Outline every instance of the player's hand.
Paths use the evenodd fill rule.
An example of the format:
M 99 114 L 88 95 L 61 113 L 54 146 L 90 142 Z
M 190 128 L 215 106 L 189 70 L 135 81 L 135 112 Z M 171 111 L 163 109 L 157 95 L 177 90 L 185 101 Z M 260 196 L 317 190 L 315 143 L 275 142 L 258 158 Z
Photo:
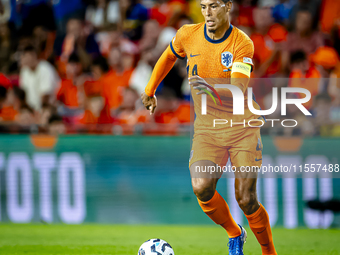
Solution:
M 151 97 L 149 96 L 144 92 L 141 94 L 141 98 L 143 103 L 146 108 L 146 109 L 150 111 L 150 115 L 152 115 L 154 113 L 155 109 L 157 106 L 157 100 L 156 96 Z
M 193 89 L 200 91 L 196 93 L 198 95 L 203 94 L 207 94 L 207 90 L 210 93 L 212 93 L 212 90 L 208 87 L 212 86 L 208 84 L 204 79 L 199 76 L 193 76 L 188 79 L 189 81 L 189 85 L 193 87 Z

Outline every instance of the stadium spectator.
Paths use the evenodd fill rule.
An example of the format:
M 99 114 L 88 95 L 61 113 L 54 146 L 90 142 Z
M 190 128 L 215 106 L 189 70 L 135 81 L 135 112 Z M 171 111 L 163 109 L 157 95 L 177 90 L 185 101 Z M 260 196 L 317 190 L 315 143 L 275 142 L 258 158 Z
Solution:
M 48 130 L 49 120 L 52 115 L 56 114 L 56 109 L 53 105 L 47 104 L 46 104 L 42 106 L 42 108 L 41 113 L 38 114 L 37 119 L 37 123 L 41 129 Z
M 25 91 L 18 87 L 14 86 L 8 89 L 7 97 L 0 112 L 0 121 L 5 124 L 8 131 L 16 133 L 17 132 L 23 133 L 31 132 L 31 127 L 35 126 L 36 122 L 39 117 L 39 113 L 34 113 L 33 109 L 27 105 L 26 100 L 26 96 Z
M 174 66 L 169 73 L 169 75 L 164 78 L 163 82 L 163 86 L 164 88 L 168 88 L 174 91 L 175 92 L 175 96 L 179 99 L 181 99 L 183 98 L 182 91 L 182 86 L 184 78 L 183 74 L 184 75 L 186 75 L 186 71 L 183 72 L 183 61 L 184 63 L 184 67 L 186 63 L 185 59 L 180 61 L 177 61 Z M 184 69 L 186 69 L 185 66 Z
M 48 122 L 48 133 L 51 135 L 58 136 L 56 135 L 61 135 L 66 133 L 66 129 L 65 125 L 61 116 L 56 114 L 52 114 L 49 119 Z
M 36 120 L 35 121 L 34 111 L 32 108 L 27 105 L 21 107 L 17 116 L 16 117 L 16 121 L 22 129 L 27 129 L 29 130 L 31 126 L 35 124 Z
M 276 22 L 282 24 L 284 24 L 286 27 L 289 23 L 289 16 L 294 4 L 294 1 L 292 0 L 280 0 L 278 4 L 273 8 L 273 10 L 272 14 L 275 21 Z
M 296 20 L 294 30 L 288 34 L 286 42 L 284 43 L 282 63 L 284 68 L 287 68 L 289 64 L 289 58 L 291 53 L 299 50 L 304 52 L 308 55 L 312 53 L 319 47 L 324 46 L 324 39 L 322 33 L 313 29 L 312 23 L 313 21 L 311 12 L 307 10 L 299 10 L 296 16 Z
M 338 64 L 339 64 L 339 57 L 337 53 L 333 48 L 326 46 L 317 49 L 314 53 L 310 55 L 310 60 L 315 64 L 317 69 L 320 73 L 323 78 L 330 78 L 336 69 Z
M 73 52 L 77 53 L 81 60 L 82 65 L 86 69 L 89 67 L 93 59 L 100 55 L 99 47 L 96 41 L 94 36 L 84 25 L 83 21 L 79 19 L 71 18 L 67 23 L 67 32 L 65 36 L 60 36 L 57 38 L 54 46 L 55 54 L 60 57 L 60 62 L 65 64 L 70 56 Z
M 84 20 L 85 10 L 85 5 L 83 0 L 61 0 L 57 1 L 52 1 L 53 6 L 53 10 L 58 37 L 66 33 L 66 29 L 67 23 L 71 18 L 76 18 L 82 20 Z
M 291 66 L 290 67 L 291 72 L 290 73 L 289 78 L 320 78 L 321 76 L 319 72 L 315 67 L 316 66 L 311 66 L 309 62 L 305 53 L 305 52 L 301 51 L 297 51 L 291 54 L 290 62 Z
M 151 77 L 152 69 L 156 62 L 156 55 L 152 49 L 144 49 L 141 54 L 141 57 L 137 65 L 137 66 L 132 73 L 131 76 L 129 83 L 132 88 L 136 89 L 139 95 L 143 92 L 148 82 L 150 77 Z
M 80 121 L 80 123 L 85 124 L 96 124 L 98 123 L 98 119 L 100 116 L 101 112 L 104 107 L 105 103 L 104 99 L 99 95 L 95 95 L 95 94 L 87 97 L 86 102 L 85 111 L 83 116 Z
M 289 86 L 291 87 L 304 88 L 308 90 L 311 94 L 311 100 L 303 104 L 308 110 L 312 107 L 314 98 L 320 91 L 320 80 L 321 76 L 319 72 L 315 67 L 316 66 L 311 66 L 307 58 L 305 53 L 302 51 L 297 51 L 291 55 L 291 61 L 290 59 L 291 67 L 291 72 L 289 76 L 290 80 L 289 81 Z M 299 98 L 304 98 L 306 94 L 302 94 L 298 93 Z M 304 79 L 308 77 L 310 79 Z
M 149 16 L 148 10 L 140 3 L 139 4 L 139 0 L 120 0 L 120 8 L 121 12 L 122 26 L 124 33 L 130 40 L 135 41 L 139 40 L 142 36 L 142 32 L 143 24 L 148 20 Z
M 185 123 L 190 123 L 190 105 L 186 103 L 182 105 L 180 101 L 176 96 L 175 92 L 169 88 L 163 88 L 158 98 L 158 103 L 155 114 L 155 122 L 164 124 Z
M 258 8 L 254 10 L 255 31 L 252 34 L 250 38 L 253 40 L 255 49 L 254 55 L 254 59 L 256 67 L 255 72 L 256 77 L 266 77 L 277 74 L 280 70 L 280 59 L 281 57 L 280 48 L 283 42 L 286 40 L 287 32 L 284 27 L 278 24 L 274 24 L 270 8 Z
M 3 100 L 3 103 L 0 112 L 0 119 L 4 122 L 14 122 L 17 115 L 20 110 L 21 106 L 21 104 L 17 97 L 15 92 L 16 90 L 20 90 L 23 91 L 19 88 L 15 87 L 7 89 L 7 92 L 5 100 Z
M 112 27 L 110 27 L 96 34 L 96 40 L 100 48 L 100 51 L 103 56 L 107 58 L 110 50 L 112 48 L 119 47 L 123 44 L 126 43 L 130 43 L 130 41 L 122 36 L 122 33 L 117 26 L 118 25 L 112 25 Z
M 34 110 L 39 111 L 44 103 L 50 103 L 54 98 L 54 93 L 60 81 L 58 76 L 54 68 L 51 64 L 44 60 L 39 60 L 36 51 L 32 46 L 27 46 L 24 50 L 21 56 L 20 62 L 21 66 L 20 77 L 20 87 L 26 92 L 28 105 L 34 109 Z
M 254 27 L 254 19 L 253 15 L 255 8 L 252 3 L 252 0 L 241 0 L 239 5 L 238 6 L 238 15 L 237 22 L 239 26 L 244 27 Z
M 44 26 L 35 26 L 33 30 L 33 43 L 35 47 L 37 50 L 37 52 L 39 59 L 43 59 L 48 60 L 52 62 L 54 62 L 52 54 L 53 54 L 53 47 L 55 39 L 55 32 L 48 31 Z
M 176 31 L 183 26 L 188 24 L 192 24 L 192 19 L 189 17 L 185 15 L 183 15 L 178 18 L 178 21 L 175 27 L 168 26 L 168 27 L 163 28 L 160 32 L 157 40 L 157 44 L 155 50 L 155 54 L 160 56 L 164 50 L 168 47 L 169 43 L 176 35 Z
M 122 103 L 123 93 L 124 89 L 129 86 L 129 82 L 133 71 L 132 65 L 133 57 L 132 55 L 126 52 L 122 52 L 119 48 L 112 48 L 109 54 L 108 58 L 109 64 L 111 68 L 110 72 L 106 76 L 103 82 L 103 97 L 105 98 L 106 102 L 111 110 L 116 109 Z
M 140 104 L 138 108 L 138 103 L 139 95 L 135 89 L 131 88 L 128 87 L 124 89 L 123 95 L 123 99 L 121 104 L 117 110 L 115 114 L 117 117 L 119 124 L 135 125 L 139 123 L 142 123 L 149 122 L 151 118 L 150 114 L 149 114 Z
M 86 131 L 90 133 L 111 133 L 112 124 L 115 120 L 111 115 L 110 110 L 103 97 L 99 94 L 94 94 L 86 96 L 85 107 L 85 111 L 83 115 L 79 118 L 79 123 L 85 125 Z
M 96 0 L 94 5 L 89 5 L 86 10 L 85 19 L 87 22 L 91 23 L 96 30 L 97 31 L 101 31 L 113 24 L 119 23 L 121 18 L 120 16 L 119 1 L 100 0 Z
M 150 11 L 150 19 L 152 19 L 157 20 L 157 21 L 160 25 L 164 27 L 167 26 L 175 26 L 176 21 L 177 17 L 182 16 L 180 15 L 185 14 L 186 8 L 186 1 L 182 0 L 159 0 L 155 5 Z
M 337 80 L 339 74 L 335 72 L 339 66 L 339 57 L 337 53 L 333 48 L 329 47 L 319 47 L 315 53 L 310 56 L 311 60 L 313 64 L 315 64 L 316 68 L 319 72 L 322 78 L 327 78 L 321 80 L 322 84 L 320 84 L 320 92 L 328 93 L 333 99 L 337 97 L 337 94 L 340 93 L 338 85 Z
M 97 95 L 101 95 L 103 91 L 103 84 L 107 82 L 108 73 L 109 69 L 109 66 L 106 59 L 103 57 L 97 57 L 93 62 L 91 66 L 92 77 L 93 79 L 84 83 L 84 91 L 86 96 Z
M 271 15 L 271 9 L 267 7 L 262 8 L 256 8 L 254 11 L 254 17 L 255 27 L 253 32 L 250 37 L 253 41 L 255 50 L 253 60 L 256 67 L 253 73 L 253 77 L 258 78 L 265 78 L 279 75 L 281 68 L 280 62 L 281 60 L 281 46 L 286 38 L 287 32 L 283 26 L 279 24 L 273 23 L 273 19 Z M 265 98 L 272 90 L 273 84 L 268 80 L 255 80 L 252 84 L 253 90 L 257 101 L 261 108 L 266 104 L 264 102 Z
M 140 51 L 142 51 L 147 48 L 153 48 L 156 46 L 157 42 L 160 32 L 159 24 L 154 20 L 150 20 L 146 22 L 143 27 L 143 35 L 140 41 L 139 46 Z
M 17 112 L 22 108 L 28 105 L 26 99 L 26 94 L 24 90 L 18 87 L 14 86 L 13 86 L 12 90 L 11 90 L 13 94 L 13 101 L 12 103 L 13 107 Z
M 65 107 L 73 109 L 84 106 L 84 90 L 83 85 L 87 77 L 83 73 L 82 66 L 79 58 L 77 54 L 73 53 L 69 58 L 68 62 L 66 66 L 66 78 L 62 79 L 60 87 L 57 93 L 57 98 Z
M 335 29 L 339 28 L 340 12 L 340 1 L 324 0 L 322 2 L 320 16 L 320 24 L 321 30 L 322 32 L 330 34 L 332 30 L 332 29 L 337 28 Z
M 289 29 L 293 28 L 294 27 L 296 23 L 297 13 L 302 10 L 310 12 L 312 17 L 311 22 L 312 28 L 314 29 L 317 27 L 319 18 L 321 1 L 319 0 L 297 0 L 294 5 L 290 12 L 289 23 Z

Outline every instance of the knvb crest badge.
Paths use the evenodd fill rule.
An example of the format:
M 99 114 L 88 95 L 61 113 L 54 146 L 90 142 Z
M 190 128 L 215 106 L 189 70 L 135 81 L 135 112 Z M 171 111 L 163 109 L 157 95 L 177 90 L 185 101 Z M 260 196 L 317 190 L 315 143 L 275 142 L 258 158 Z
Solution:
M 233 58 L 233 54 L 229 52 L 223 52 L 221 55 L 221 62 L 226 68 L 230 68 L 232 66 Z

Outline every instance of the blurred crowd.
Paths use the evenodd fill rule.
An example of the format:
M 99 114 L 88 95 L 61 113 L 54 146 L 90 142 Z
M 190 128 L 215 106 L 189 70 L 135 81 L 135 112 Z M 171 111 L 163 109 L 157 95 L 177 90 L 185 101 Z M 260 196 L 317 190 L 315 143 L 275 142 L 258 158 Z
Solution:
M 0 133 L 46 133 L 54 135 L 80 133 L 129 134 L 176 134 L 187 131 L 194 117 L 190 103 L 190 90 L 187 79 L 186 60 L 178 60 L 173 68 L 157 90 L 158 106 L 154 115 L 145 110 L 139 98 L 149 79 L 155 63 L 182 25 L 203 22 L 198 0 L 0 0 Z M 313 118 L 302 116 L 298 109 L 292 108 L 288 115 L 301 121 L 299 128 L 287 131 L 279 128 L 268 129 L 268 133 L 292 135 L 309 135 L 340 136 L 340 86 L 337 79 L 340 75 L 340 1 L 326 0 L 234 0 L 231 14 L 231 23 L 249 35 L 254 42 L 255 50 L 254 59 L 255 69 L 252 75 L 255 79 L 251 82 L 257 101 L 263 109 L 269 109 L 271 105 L 272 87 L 285 86 L 308 88 L 312 95 L 312 100 L 304 105 L 313 113 Z M 304 97 L 299 93 L 291 97 Z

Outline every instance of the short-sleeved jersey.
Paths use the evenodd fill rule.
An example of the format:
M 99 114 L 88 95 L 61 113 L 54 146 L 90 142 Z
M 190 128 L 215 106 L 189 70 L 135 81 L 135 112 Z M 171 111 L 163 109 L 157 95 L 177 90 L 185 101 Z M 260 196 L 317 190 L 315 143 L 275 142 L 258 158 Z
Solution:
M 252 60 L 254 52 L 253 42 L 246 34 L 237 28 L 230 25 L 223 38 L 216 40 L 211 39 L 207 34 L 206 30 L 205 23 L 191 25 L 186 25 L 180 28 L 170 44 L 170 48 L 177 57 L 183 59 L 186 55 L 188 60 L 187 64 L 188 76 L 198 75 L 208 81 L 206 78 L 220 78 L 219 81 L 225 78 L 226 84 L 230 84 L 233 63 L 238 62 L 249 64 L 253 66 Z M 200 132 L 213 132 L 216 134 L 231 134 L 232 131 L 240 132 L 244 125 L 234 125 L 230 128 L 230 122 L 225 125 L 217 125 L 213 128 L 213 119 L 220 119 L 233 120 L 234 123 L 246 121 L 246 128 L 248 120 L 257 119 L 261 116 L 253 114 L 248 108 L 247 99 L 247 89 L 244 95 L 245 102 L 244 107 L 244 115 L 233 115 L 233 100 L 231 99 L 222 101 L 222 107 L 218 102 L 216 105 L 211 97 L 207 96 L 207 115 L 201 115 L 201 95 L 196 95 L 197 90 L 191 89 L 196 116 L 195 123 L 195 133 Z M 254 99 L 253 103 L 254 109 L 261 109 Z M 255 121 L 252 125 L 260 125 L 261 123 Z

